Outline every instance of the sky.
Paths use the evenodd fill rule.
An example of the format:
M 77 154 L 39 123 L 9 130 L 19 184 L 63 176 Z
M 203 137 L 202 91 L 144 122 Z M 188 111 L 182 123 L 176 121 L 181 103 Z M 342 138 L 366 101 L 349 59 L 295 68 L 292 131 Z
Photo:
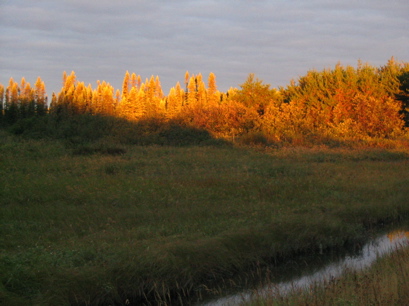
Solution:
M 48 96 L 61 90 L 63 71 L 75 71 L 78 80 L 96 87 L 97 80 L 109 82 L 116 89 L 120 89 L 126 71 L 140 75 L 143 79 L 158 75 L 165 95 L 178 81 L 183 83 L 186 70 L 191 74 L 201 73 L 206 81 L 210 72 L 215 74 L 219 91 L 226 91 L 231 87 L 240 88 L 250 73 L 272 87 L 287 86 L 292 79 L 296 80 L 310 69 L 321 70 L 334 67 L 338 63 L 356 67 L 358 60 L 378 67 L 384 65 L 393 55 L 397 61 L 409 62 L 409 0 L 223 0 L 66 0 L 0 0 L 0 83 L 7 86 L 10 76 L 20 83 L 22 76 L 33 85 L 39 75 L 45 83 Z

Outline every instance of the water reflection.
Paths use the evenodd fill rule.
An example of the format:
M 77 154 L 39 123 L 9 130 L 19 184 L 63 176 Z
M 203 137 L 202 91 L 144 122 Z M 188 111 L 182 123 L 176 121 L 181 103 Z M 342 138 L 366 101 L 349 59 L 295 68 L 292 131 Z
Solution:
M 405 231 L 394 231 L 370 241 L 363 246 L 358 255 L 349 255 L 335 261 L 313 272 L 289 281 L 284 281 L 270 284 L 262 288 L 256 290 L 258 297 L 275 293 L 285 294 L 294 289 L 300 289 L 307 288 L 315 283 L 323 282 L 324 280 L 328 280 L 339 277 L 346 269 L 351 270 L 358 270 L 366 268 L 373 264 L 376 259 L 402 247 L 409 245 L 409 232 Z M 213 306 L 236 305 L 246 301 L 251 301 L 254 290 L 248 290 L 239 293 L 214 300 L 201 305 Z

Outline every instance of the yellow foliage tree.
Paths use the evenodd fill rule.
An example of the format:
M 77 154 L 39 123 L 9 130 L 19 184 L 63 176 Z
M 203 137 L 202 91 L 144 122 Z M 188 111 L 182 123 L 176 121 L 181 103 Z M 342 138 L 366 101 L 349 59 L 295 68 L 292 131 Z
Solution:
M 35 93 L 36 107 L 36 111 L 37 115 L 42 116 L 46 114 L 47 110 L 47 98 L 46 94 L 45 83 L 40 79 L 42 78 L 38 77 L 35 84 Z

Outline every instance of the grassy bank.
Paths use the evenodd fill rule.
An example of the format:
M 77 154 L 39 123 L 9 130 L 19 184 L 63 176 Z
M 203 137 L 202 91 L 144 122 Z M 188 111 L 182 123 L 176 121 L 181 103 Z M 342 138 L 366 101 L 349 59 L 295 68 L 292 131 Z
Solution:
M 106 140 L 74 147 L 58 141 L 25 139 L 0 131 L 0 301 L 6 304 L 68 305 L 115 304 L 174 301 L 194 294 L 203 285 L 210 287 L 253 265 L 280 259 L 299 253 L 340 246 L 363 236 L 366 228 L 408 216 L 409 158 L 406 152 L 374 149 L 362 150 L 325 149 L 283 149 L 267 152 L 224 146 L 189 146 L 185 147 L 113 145 Z
M 277 292 L 271 293 L 269 297 L 259 297 L 250 302 L 244 304 L 253 306 L 260 305 L 347 305 L 408 305 L 409 301 L 409 247 L 405 247 L 377 260 L 373 266 L 362 271 L 348 271 L 340 278 L 328 280 L 323 283 L 316 284 L 312 286 L 307 290 L 294 291 L 285 295 L 281 295 Z

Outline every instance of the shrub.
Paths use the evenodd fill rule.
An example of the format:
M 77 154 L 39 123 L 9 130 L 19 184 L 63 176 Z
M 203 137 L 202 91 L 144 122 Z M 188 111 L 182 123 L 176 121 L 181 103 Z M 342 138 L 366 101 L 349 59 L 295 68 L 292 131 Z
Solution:
M 267 137 L 263 132 L 259 131 L 253 131 L 244 135 L 239 138 L 239 143 L 247 145 L 266 146 L 270 144 L 272 144 L 271 143 Z

